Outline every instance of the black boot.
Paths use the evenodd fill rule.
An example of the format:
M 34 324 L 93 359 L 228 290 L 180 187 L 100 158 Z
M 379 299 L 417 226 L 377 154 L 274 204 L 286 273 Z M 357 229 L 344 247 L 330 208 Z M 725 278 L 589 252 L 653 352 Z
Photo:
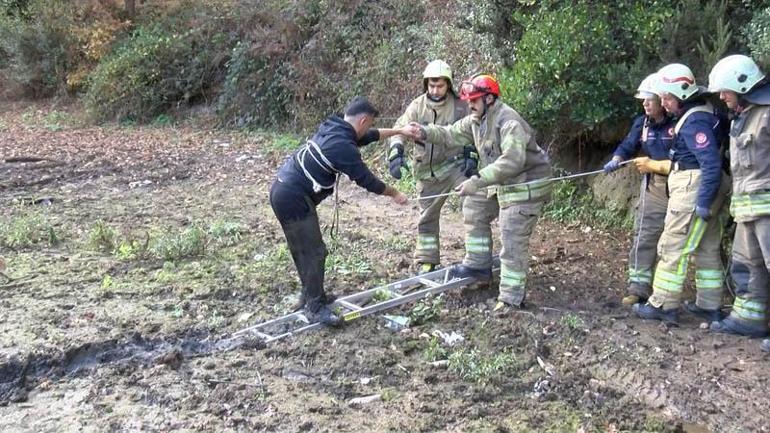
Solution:
M 655 307 L 648 303 L 644 304 L 637 304 L 633 305 L 633 310 L 636 314 L 639 317 L 646 320 L 660 320 L 669 325 L 678 325 L 678 309 L 673 309 L 665 310 L 662 308 Z
M 720 321 L 711 322 L 709 329 L 713 332 L 745 336 L 753 338 L 760 338 L 768 335 L 767 329 L 752 327 L 743 324 L 730 317 L 728 317 Z
M 760 347 L 762 351 L 770 353 L 770 339 L 766 339 L 761 343 Z
M 725 316 L 720 309 L 710 310 L 699 307 L 695 302 L 691 302 L 685 301 L 685 310 L 694 315 L 708 322 L 708 323 L 721 321 Z
M 341 317 L 337 315 L 331 310 L 330 305 L 326 304 L 327 305 L 323 305 L 315 311 L 306 311 L 305 315 L 309 322 L 314 323 L 319 323 L 323 324 L 327 326 L 338 327 L 342 325 L 343 321 Z
M 492 278 L 492 272 L 491 268 L 480 269 L 476 268 L 472 268 L 465 265 L 455 265 L 449 270 L 449 279 L 457 279 L 472 278 L 476 280 L 476 282 L 489 282 Z

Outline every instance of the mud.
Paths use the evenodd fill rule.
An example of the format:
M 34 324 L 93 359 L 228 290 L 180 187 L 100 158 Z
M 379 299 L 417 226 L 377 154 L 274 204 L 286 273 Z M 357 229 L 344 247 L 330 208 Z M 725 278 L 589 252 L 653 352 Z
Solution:
M 195 431 L 634 432 L 770 432 L 768 384 L 770 359 L 759 350 L 759 341 L 711 334 L 694 318 L 684 315 L 680 327 L 668 328 L 638 320 L 620 304 L 624 286 L 628 233 L 578 225 L 565 227 L 542 220 L 533 236 L 527 310 L 494 313 L 495 284 L 455 291 L 442 296 L 435 317 L 420 325 L 393 332 L 381 316 L 363 318 L 340 330 L 320 330 L 263 347 L 257 341 L 228 339 L 233 332 L 288 312 L 298 289 L 296 275 L 266 198 L 270 179 L 286 150 L 275 147 L 276 136 L 200 129 L 189 123 L 163 128 L 65 125 L 54 133 L 25 113 L 47 113 L 51 106 L 6 105 L 0 116 L 0 223 L 4 233 L 33 217 L 55 233 L 56 243 L 45 237 L 22 247 L 2 247 L 8 281 L 0 278 L 0 431 Z M 329 237 L 328 291 L 347 294 L 409 276 L 416 229 L 417 206 L 398 207 L 344 182 L 340 209 L 341 229 L 335 240 Z M 208 231 L 205 247 L 200 253 L 170 260 L 141 246 L 199 225 Z M 445 263 L 459 262 L 463 253 L 463 226 L 456 206 L 447 208 L 441 240 Z M 115 229 L 116 244 L 112 249 L 95 247 L 92 234 L 98 220 Z M 432 335 L 436 331 L 460 333 L 465 341 L 451 347 Z M 334 209 L 329 202 L 320 207 L 321 220 L 329 223 Z M 237 231 L 214 230 L 222 220 L 237 225 Z M 389 313 L 409 316 L 413 305 Z M 376 160 L 375 147 L 365 154 Z M 140 251 L 133 255 L 121 243 Z

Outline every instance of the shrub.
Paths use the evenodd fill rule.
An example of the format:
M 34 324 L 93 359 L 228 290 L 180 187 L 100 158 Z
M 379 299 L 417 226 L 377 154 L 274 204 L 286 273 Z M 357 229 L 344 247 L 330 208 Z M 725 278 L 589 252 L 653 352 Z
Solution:
M 756 12 L 751 21 L 746 28 L 744 32 L 747 40 L 747 44 L 752 58 L 759 64 L 763 71 L 770 71 L 770 8 Z
M 194 7 L 180 10 L 149 25 L 139 27 L 113 51 L 102 60 L 90 76 L 86 100 L 87 109 L 97 120 L 116 119 L 152 120 L 169 109 L 199 101 L 206 101 L 213 96 L 213 88 L 221 79 L 232 41 L 228 32 L 229 9 L 221 10 L 196 3 Z

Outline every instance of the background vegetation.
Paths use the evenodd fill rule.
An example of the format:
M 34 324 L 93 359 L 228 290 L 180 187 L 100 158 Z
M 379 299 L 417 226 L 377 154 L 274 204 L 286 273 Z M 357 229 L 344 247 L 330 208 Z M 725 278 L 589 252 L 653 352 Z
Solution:
M 454 67 L 456 82 L 479 71 L 493 72 L 501 79 L 504 100 L 523 114 L 538 130 L 540 142 L 566 170 L 597 164 L 622 137 L 640 104 L 631 96 L 643 77 L 673 60 L 691 65 L 700 83 L 706 84 L 708 71 L 721 56 L 734 53 L 750 54 L 770 70 L 770 1 L 724 0 L 616 0 L 610 3 L 591 0 L 497 0 L 485 3 L 466 0 L 384 0 L 373 2 L 354 0 L 265 0 L 258 2 L 225 0 L 0 0 L 0 70 L 5 78 L 0 91 L 20 97 L 74 98 L 83 101 L 93 121 L 149 122 L 185 114 L 190 108 L 204 108 L 222 127 L 265 128 L 306 135 L 327 115 L 341 109 L 354 94 L 367 94 L 383 111 L 382 124 L 389 124 L 422 89 L 419 77 L 428 60 L 442 57 Z

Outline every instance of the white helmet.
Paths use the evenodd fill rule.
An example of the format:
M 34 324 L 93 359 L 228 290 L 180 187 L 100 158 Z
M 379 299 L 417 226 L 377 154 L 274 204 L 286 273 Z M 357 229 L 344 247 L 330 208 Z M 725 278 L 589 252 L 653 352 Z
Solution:
M 647 76 L 640 84 L 635 95 L 636 98 L 641 99 L 645 99 L 657 96 L 656 89 L 655 91 L 656 81 L 658 78 L 657 73 L 654 73 Z
M 429 78 L 444 78 L 448 80 L 448 84 L 450 89 L 452 89 L 452 71 L 450 67 L 447 63 L 442 60 L 432 60 L 426 67 L 423 73 L 424 92 L 427 91 L 427 84 Z
M 764 78 L 764 75 L 754 61 L 750 58 L 744 55 L 731 55 L 720 60 L 713 68 L 709 76 L 709 92 L 719 92 L 725 90 L 733 91 L 739 94 L 745 94 L 756 84 Z
M 698 87 L 696 84 L 694 75 L 689 67 L 682 64 L 675 63 L 664 66 L 657 72 L 658 80 L 656 80 L 655 89 L 657 94 L 665 93 L 669 93 L 681 100 L 685 100 L 698 93 Z

